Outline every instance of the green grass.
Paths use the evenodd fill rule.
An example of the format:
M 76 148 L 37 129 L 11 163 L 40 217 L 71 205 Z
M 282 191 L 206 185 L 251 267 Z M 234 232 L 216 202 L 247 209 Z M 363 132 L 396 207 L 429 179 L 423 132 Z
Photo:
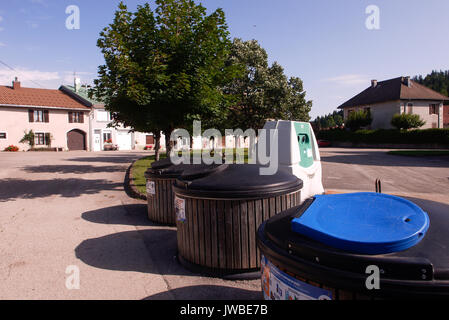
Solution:
M 133 164 L 132 171 L 132 176 L 131 178 L 138 191 L 142 194 L 146 194 L 146 180 L 144 175 L 146 171 L 151 165 L 155 160 L 155 155 L 149 156 L 138 160 Z M 248 151 L 246 148 L 244 151 L 244 158 L 246 164 L 248 160 Z M 161 159 L 166 158 L 166 154 L 161 154 L 160 157 Z M 201 152 L 200 150 L 191 151 L 191 154 L 199 152 Z M 234 149 L 234 158 L 236 153 Z M 213 152 L 210 154 L 213 155 Z
M 408 156 L 412 157 L 429 156 L 449 156 L 449 150 L 445 151 L 437 150 L 408 150 L 406 151 L 389 151 L 388 154 L 393 155 Z
M 155 156 L 153 155 L 154 156 L 149 156 L 138 160 L 133 164 L 132 171 L 132 175 L 134 175 L 130 178 L 133 179 L 133 182 L 137 189 L 141 194 L 146 194 L 146 180 L 144 175 L 146 171 L 151 165 L 151 163 L 155 161 Z M 161 158 L 166 156 L 165 155 L 161 156 Z

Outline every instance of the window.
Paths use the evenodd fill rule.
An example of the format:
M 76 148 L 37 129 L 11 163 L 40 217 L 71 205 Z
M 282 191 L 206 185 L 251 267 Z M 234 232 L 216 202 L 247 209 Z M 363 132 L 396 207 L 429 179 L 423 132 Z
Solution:
M 152 135 L 146 135 L 146 145 L 153 145 L 154 143 L 154 136 Z
M 0 139 L 7 139 L 7 133 L 5 132 L 0 132 Z
M 110 115 L 108 111 L 102 110 L 97 110 L 97 121 L 107 122 L 110 121 Z
M 34 110 L 34 122 L 44 122 L 44 119 L 43 110 Z
M 49 121 L 49 111 L 47 110 L 37 110 L 31 109 L 28 111 L 29 115 L 29 122 L 43 122 L 48 123 Z
M 48 139 L 49 141 L 50 134 L 48 133 L 35 133 L 35 145 L 48 145 L 49 143 Z
M 82 112 L 70 112 L 68 113 L 69 117 L 69 123 L 84 123 L 84 113 Z
M 438 115 L 439 113 L 439 105 L 437 104 L 430 104 L 429 107 L 429 114 L 432 115 L 434 114 Z
M 106 143 L 112 143 L 112 136 L 111 132 L 104 132 L 103 135 L 103 142 Z

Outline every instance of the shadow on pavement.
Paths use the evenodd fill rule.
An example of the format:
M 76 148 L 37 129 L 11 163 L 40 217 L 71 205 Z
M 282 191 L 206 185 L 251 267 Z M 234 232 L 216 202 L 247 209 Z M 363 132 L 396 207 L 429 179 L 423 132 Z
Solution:
M 122 232 L 83 241 L 75 250 L 76 257 L 88 265 L 98 268 L 110 270 L 128 271 L 157 274 L 183 275 L 188 276 L 193 274 L 182 267 L 178 262 L 176 257 L 177 251 L 177 245 L 176 230 L 172 228 L 154 229 Z
M 326 162 L 365 165 L 399 167 L 427 167 L 444 168 L 449 167 L 449 157 L 445 156 L 437 157 L 409 157 L 393 155 L 390 155 L 382 151 L 373 151 L 361 152 L 357 151 L 341 152 L 343 151 L 337 152 L 331 151 L 330 154 L 323 152 L 321 155 L 321 161 Z M 339 155 L 330 155 L 334 153 Z
M 23 168 L 24 172 L 35 173 L 47 173 L 80 174 L 93 173 L 116 172 L 121 172 L 125 171 L 127 167 L 118 165 L 114 166 L 103 166 L 81 165 L 42 165 L 38 166 L 28 166 Z
M 147 297 L 143 300 L 167 300 L 171 299 L 180 300 L 262 300 L 263 296 L 261 291 L 255 291 L 231 287 L 208 285 L 201 285 L 197 286 L 191 286 L 174 289 Z
M 140 204 L 136 204 L 122 205 L 94 210 L 83 213 L 81 217 L 85 220 L 93 223 L 104 224 L 124 225 L 141 226 L 156 226 L 158 225 L 148 220 L 147 211 L 147 205 L 144 203 Z
M 122 155 L 124 154 L 120 155 L 103 156 L 91 157 L 84 157 L 72 158 L 65 160 L 67 161 L 80 162 L 97 163 L 95 162 L 106 163 L 116 163 L 129 164 L 140 157 L 146 156 L 144 154 L 140 155 L 136 155 L 132 154 L 128 155 Z
M 4 179 L 0 180 L 0 202 L 3 202 L 16 199 L 26 199 L 43 198 L 55 195 L 58 195 L 62 197 L 73 198 L 78 197 L 84 194 L 95 194 L 102 191 L 113 190 L 123 190 L 123 183 L 116 183 L 106 180 L 96 180 L 74 179 L 61 179 L 39 180 L 11 179 Z

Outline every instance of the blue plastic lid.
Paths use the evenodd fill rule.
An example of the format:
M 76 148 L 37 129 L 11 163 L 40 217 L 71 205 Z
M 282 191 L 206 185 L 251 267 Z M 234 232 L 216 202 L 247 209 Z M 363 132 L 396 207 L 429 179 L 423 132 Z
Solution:
M 424 237 L 430 223 L 428 215 L 419 207 L 410 201 L 394 196 L 376 193 L 356 193 L 352 194 L 344 194 L 316 196 L 314 201 L 301 216 L 292 220 L 292 231 L 335 248 L 351 252 L 365 254 L 385 254 L 405 250 L 419 243 Z

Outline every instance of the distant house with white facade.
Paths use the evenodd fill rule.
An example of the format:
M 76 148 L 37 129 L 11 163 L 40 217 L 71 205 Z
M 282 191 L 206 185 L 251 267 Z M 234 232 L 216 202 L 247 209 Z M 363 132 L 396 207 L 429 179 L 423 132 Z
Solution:
M 53 147 L 68 150 L 89 150 L 89 121 L 90 107 L 60 90 L 29 88 L 23 88 L 16 77 L 11 86 L 0 86 L 0 151 L 4 150 L 7 146 L 12 145 L 18 146 L 20 150 L 28 150 L 30 146 L 24 143 L 19 143 L 25 132 L 33 131 L 35 135 L 35 148 L 41 148 Z
M 394 114 L 401 114 L 406 113 L 419 115 L 421 119 L 427 123 L 421 129 L 432 128 L 440 128 L 449 127 L 449 118 L 443 114 L 448 109 L 443 105 L 449 102 L 449 98 L 433 90 L 411 80 L 410 77 L 400 77 L 383 81 L 372 80 L 371 86 L 338 107 L 344 110 L 344 119 L 346 120 L 351 112 L 359 110 L 369 110 L 373 119 L 371 126 L 372 129 L 391 129 L 391 120 Z
M 67 85 L 60 86 L 60 90 L 83 102 L 91 106 L 92 110 L 89 116 L 89 123 L 90 151 L 100 151 L 105 150 L 109 145 L 117 146 L 119 150 L 142 150 L 147 146 L 154 147 L 155 141 L 152 133 L 144 133 L 133 131 L 129 128 L 117 127 L 114 128 L 109 126 L 112 120 L 110 112 L 105 109 L 105 104 L 88 96 L 88 88 L 85 86 L 81 86 L 79 79 L 75 79 L 75 82 L 73 86 Z M 164 144 L 164 136 L 161 140 L 162 147 Z

